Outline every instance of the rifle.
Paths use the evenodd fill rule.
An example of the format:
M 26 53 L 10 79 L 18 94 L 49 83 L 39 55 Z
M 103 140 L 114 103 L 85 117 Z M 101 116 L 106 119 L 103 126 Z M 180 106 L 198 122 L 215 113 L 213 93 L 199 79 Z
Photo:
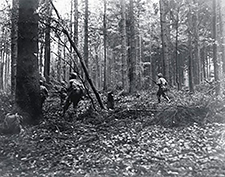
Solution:
M 157 86 L 157 82 L 150 77 L 149 76 L 150 80 L 152 80 Z

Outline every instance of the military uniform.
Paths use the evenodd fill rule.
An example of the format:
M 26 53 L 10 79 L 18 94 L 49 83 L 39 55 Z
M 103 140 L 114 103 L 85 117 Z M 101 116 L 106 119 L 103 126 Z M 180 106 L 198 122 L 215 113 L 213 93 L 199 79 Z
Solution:
M 158 79 L 156 83 L 158 86 L 157 96 L 159 104 L 161 101 L 161 96 L 162 96 L 169 102 L 170 100 L 166 94 L 166 93 L 168 90 L 167 86 L 168 84 L 165 78 L 164 79 L 161 73 L 158 74 Z
M 61 82 L 61 86 L 59 90 L 60 102 L 61 106 L 62 106 L 67 96 L 67 91 L 66 87 L 65 82 Z
M 40 92 L 41 100 L 41 104 L 42 106 L 48 96 L 48 89 L 43 85 L 43 81 L 40 81 Z
M 84 87 L 82 83 L 78 80 L 77 79 L 77 75 L 76 73 L 72 73 L 70 76 L 69 83 L 67 89 L 67 96 L 64 106 L 63 110 L 63 114 L 65 114 L 66 110 L 68 109 L 71 104 L 73 104 L 73 106 L 74 110 L 77 106 L 83 95 Z

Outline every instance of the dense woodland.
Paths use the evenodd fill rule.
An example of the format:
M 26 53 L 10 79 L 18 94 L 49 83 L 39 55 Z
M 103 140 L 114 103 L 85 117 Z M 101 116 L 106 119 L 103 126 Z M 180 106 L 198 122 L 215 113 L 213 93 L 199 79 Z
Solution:
M 225 176 L 225 141 L 224 137 L 225 103 L 224 85 L 225 65 L 225 0 L 10 0 L 0 1 L 0 145 L 0 176 L 103 176 L 153 176 L 157 177 L 166 176 L 194 176 L 199 177 Z M 85 86 L 85 97 L 80 101 L 76 110 L 71 107 L 63 117 L 59 95 L 59 89 L 62 83 L 67 83 L 72 72 L 77 73 L 79 78 Z M 155 83 L 158 73 L 162 73 L 169 84 L 168 95 L 172 102 L 166 102 L 163 98 L 161 103 L 157 103 L 156 93 L 158 87 Z M 45 85 L 49 91 L 49 95 L 42 108 L 41 101 L 39 80 L 45 78 Z M 113 92 L 114 109 L 107 109 L 108 102 L 107 97 L 108 92 Z

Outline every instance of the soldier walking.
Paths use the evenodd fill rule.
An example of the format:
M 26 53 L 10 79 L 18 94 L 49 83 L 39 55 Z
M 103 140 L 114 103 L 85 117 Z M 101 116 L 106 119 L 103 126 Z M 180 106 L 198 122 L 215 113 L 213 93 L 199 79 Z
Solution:
M 161 101 L 161 96 L 163 96 L 169 103 L 170 101 L 170 100 L 166 93 L 168 90 L 167 86 L 168 84 L 168 83 L 165 78 L 164 79 L 162 73 L 158 73 L 158 79 L 156 83 L 158 85 L 158 89 L 157 93 L 158 103 L 162 102 Z
M 69 83 L 67 89 L 67 96 L 63 109 L 63 115 L 65 115 L 65 113 L 71 104 L 73 104 L 73 108 L 76 109 L 77 106 L 83 95 L 84 89 L 84 87 L 82 83 L 76 78 L 78 77 L 76 73 L 72 73 L 70 74 Z
M 40 91 L 41 101 L 41 105 L 42 107 L 45 101 L 48 96 L 48 90 L 43 84 L 43 80 L 40 80 Z

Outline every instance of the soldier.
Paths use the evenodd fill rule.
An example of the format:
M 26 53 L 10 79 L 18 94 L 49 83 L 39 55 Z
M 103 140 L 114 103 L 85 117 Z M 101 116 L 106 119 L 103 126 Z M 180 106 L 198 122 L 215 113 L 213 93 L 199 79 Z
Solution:
M 110 109 L 114 109 L 114 100 L 113 91 L 109 91 L 111 92 L 108 92 L 107 97 L 107 108 Z
M 61 85 L 59 92 L 60 100 L 60 105 L 62 106 L 63 105 L 65 100 L 67 96 L 67 92 L 66 85 L 64 81 L 63 82 L 62 80 Z
M 40 89 L 41 103 L 42 107 L 45 101 L 48 96 L 48 89 L 43 85 L 43 81 L 41 79 L 40 82 Z
M 158 76 L 158 79 L 156 83 L 158 85 L 158 89 L 157 93 L 158 103 L 162 102 L 161 101 L 161 96 L 163 96 L 169 103 L 170 101 L 170 100 L 168 96 L 166 94 L 167 90 L 168 92 L 167 86 L 168 84 L 165 78 L 164 79 L 162 73 L 160 73 L 156 76 Z
M 67 96 L 64 106 L 63 111 L 63 115 L 65 115 L 66 110 L 67 110 L 72 103 L 73 103 L 73 107 L 75 110 L 77 106 L 83 95 L 84 88 L 83 84 L 76 78 L 78 77 L 76 73 L 72 73 L 70 74 L 69 83 L 67 89 Z

